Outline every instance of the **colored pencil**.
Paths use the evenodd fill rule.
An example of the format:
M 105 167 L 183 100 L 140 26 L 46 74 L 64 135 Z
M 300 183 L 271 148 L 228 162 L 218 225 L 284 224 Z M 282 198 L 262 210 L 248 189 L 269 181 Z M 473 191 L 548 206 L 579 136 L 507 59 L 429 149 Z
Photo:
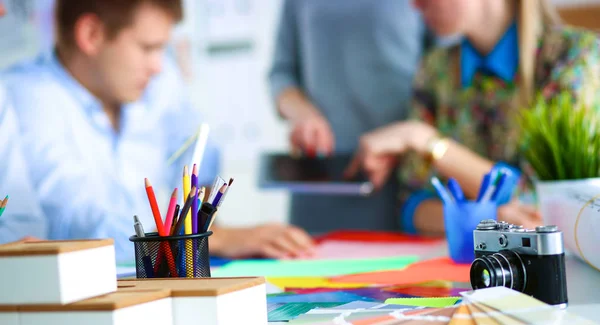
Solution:
M 192 189 L 192 193 L 189 194 L 187 199 L 180 213 L 178 222 L 177 223 L 175 231 L 175 234 L 180 234 L 183 228 L 185 221 L 185 217 L 189 212 L 191 207 L 193 196 L 193 192 L 197 189 L 193 188 Z
M 157 203 L 155 195 L 152 187 L 150 182 L 146 177 L 145 182 L 146 190 L 147 194 L 155 221 L 157 229 L 159 236 L 166 236 L 168 235 L 165 230 Z M 165 242 L 161 242 L 160 247 L 162 248 L 159 252 L 163 251 L 166 255 L 171 275 L 177 277 L 177 271 L 175 267 L 175 263 L 173 255 L 170 246 Z M 160 253 L 157 257 L 157 263 L 155 267 L 161 265 Z
M 170 230 L 170 235 L 175 235 L 174 230 L 175 232 L 175 227 L 178 220 L 178 216 L 180 211 L 180 205 L 178 204 L 177 203 L 173 214 L 173 218 Z
M 165 230 L 169 232 L 168 236 L 169 235 L 171 230 L 175 212 L 175 210 L 177 203 L 177 194 L 178 190 L 176 187 L 172 194 L 168 208 L 168 211 L 166 217 L 164 226 Z
M 1 217 L 4 212 L 8 203 L 9 197 L 8 195 L 7 195 L 4 200 L 0 201 L 0 215 Z
M 162 219 L 157 203 L 154 191 L 147 177 L 145 180 L 145 185 L 148 198 L 154 218 L 156 225 L 157 231 L 160 236 L 166 236 Z
M 214 201 L 213 199 L 212 205 L 216 207 L 219 203 L 221 201 L 222 197 L 225 192 L 227 188 L 227 183 L 223 184 L 216 195 Z
M 184 167 L 183 178 L 183 182 L 184 194 L 183 198 L 184 202 L 184 208 L 190 194 L 191 187 L 191 183 L 190 178 L 188 166 L 187 165 Z M 188 212 L 187 212 L 179 217 L 183 216 L 184 224 L 185 227 L 184 232 L 186 234 L 191 234 L 192 230 L 192 223 L 190 215 L 190 213 Z M 179 234 L 179 230 L 177 233 Z M 182 210 L 183 212 L 183 207 Z
M 190 216 L 192 224 L 192 229 L 191 233 L 194 234 L 198 233 L 198 225 L 196 215 L 197 215 L 198 207 L 198 194 L 197 190 L 195 194 L 194 192 L 194 198 L 192 204 Z M 194 187 L 198 188 L 198 169 L 196 164 L 194 164 L 191 179 L 191 186 Z

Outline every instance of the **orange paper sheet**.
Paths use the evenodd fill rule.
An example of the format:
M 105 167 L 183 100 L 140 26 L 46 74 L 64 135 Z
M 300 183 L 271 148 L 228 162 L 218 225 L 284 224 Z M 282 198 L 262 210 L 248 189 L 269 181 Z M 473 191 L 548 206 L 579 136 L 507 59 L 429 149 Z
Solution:
M 419 283 L 436 280 L 441 280 L 459 282 L 470 282 L 469 272 L 471 266 L 467 264 L 456 264 L 450 258 L 444 257 L 415 263 L 402 270 L 365 273 L 336 277 L 331 279 L 332 282 L 351 283 L 368 283 L 382 285 L 402 285 Z

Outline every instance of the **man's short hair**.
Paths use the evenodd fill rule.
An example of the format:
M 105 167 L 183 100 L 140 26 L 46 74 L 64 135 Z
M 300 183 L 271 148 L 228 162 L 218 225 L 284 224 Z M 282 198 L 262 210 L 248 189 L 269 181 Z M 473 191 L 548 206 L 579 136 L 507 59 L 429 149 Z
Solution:
M 183 13 L 182 0 L 57 0 L 55 7 L 55 12 L 57 43 L 62 46 L 72 47 L 74 44 L 74 29 L 77 21 L 83 14 L 96 14 L 105 25 L 109 38 L 115 37 L 119 31 L 131 24 L 137 9 L 142 5 L 148 4 L 159 8 L 163 10 L 173 18 L 176 23 L 183 18 Z

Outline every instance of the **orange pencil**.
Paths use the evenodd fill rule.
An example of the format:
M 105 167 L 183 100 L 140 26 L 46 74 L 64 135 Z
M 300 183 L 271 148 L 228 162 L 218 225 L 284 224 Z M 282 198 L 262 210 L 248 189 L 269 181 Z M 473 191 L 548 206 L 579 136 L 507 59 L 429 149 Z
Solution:
M 146 177 L 145 179 L 145 185 L 147 194 L 151 208 L 155 221 L 157 229 L 158 232 L 160 236 L 166 236 L 162 219 L 159 208 L 158 207 L 156 198 L 152 187 L 150 182 Z

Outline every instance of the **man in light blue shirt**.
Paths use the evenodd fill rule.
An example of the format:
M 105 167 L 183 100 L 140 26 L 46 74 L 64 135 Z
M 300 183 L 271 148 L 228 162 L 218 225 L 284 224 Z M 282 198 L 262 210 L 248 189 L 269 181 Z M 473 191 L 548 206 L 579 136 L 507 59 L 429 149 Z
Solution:
M 157 1 L 58 0 L 56 4 L 57 34 L 56 50 L 38 57 L 35 61 L 13 66 L 6 75 L 23 130 L 27 158 L 32 162 L 32 177 L 49 222 L 50 238 L 114 238 L 117 260 L 133 260 L 133 244 L 127 239 L 134 233 L 132 216 L 137 214 L 148 232 L 155 228 L 144 185 L 144 177 L 151 181 L 164 215 L 168 197 L 175 187 L 181 188 L 181 173 L 185 164 L 189 164 L 192 153 L 190 149 L 170 166 L 167 159 L 179 150 L 190 137 L 196 133 L 202 121 L 199 110 L 189 103 L 182 80 L 174 66 L 164 58 L 164 50 L 173 24 L 182 17 L 181 0 Z M 241 229 L 217 228 L 211 239 L 211 253 L 235 257 L 241 253 L 258 254 L 267 252 L 262 245 L 252 245 L 259 236 L 249 235 L 255 228 Z M 218 171 L 219 157 L 217 148 L 210 142 L 205 152 L 199 175 L 199 185 L 211 185 Z M 273 245 L 271 237 L 260 244 Z

